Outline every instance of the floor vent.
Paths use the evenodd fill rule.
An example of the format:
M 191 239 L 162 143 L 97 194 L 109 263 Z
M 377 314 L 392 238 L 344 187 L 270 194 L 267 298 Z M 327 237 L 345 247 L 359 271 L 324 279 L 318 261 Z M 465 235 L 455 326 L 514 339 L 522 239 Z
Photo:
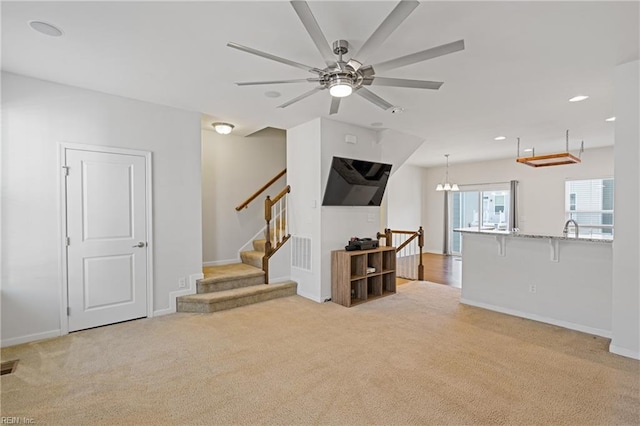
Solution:
M 311 238 L 306 237 L 292 236 L 291 262 L 291 266 L 297 268 L 302 269 L 307 271 L 311 271 Z
M 2 362 L 0 365 L 0 375 L 10 374 L 14 372 L 17 366 L 18 362 L 18 360 L 11 360 L 13 361 Z

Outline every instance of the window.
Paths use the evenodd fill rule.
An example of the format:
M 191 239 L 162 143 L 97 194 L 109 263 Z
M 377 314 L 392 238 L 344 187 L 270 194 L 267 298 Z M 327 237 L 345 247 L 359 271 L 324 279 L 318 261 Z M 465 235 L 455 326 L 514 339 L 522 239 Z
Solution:
M 578 223 L 580 230 L 580 235 L 613 235 L 613 212 L 614 180 L 610 177 L 605 179 L 597 179 L 566 181 L 565 186 L 565 220 L 572 219 Z
M 489 230 L 508 230 L 509 214 L 510 190 L 500 188 L 503 187 L 508 188 L 509 184 L 505 184 L 483 185 L 466 185 L 458 192 L 451 192 L 449 216 L 450 223 L 449 230 L 450 254 L 461 254 L 462 244 L 461 234 L 452 230 L 459 228 L 471 228 Z

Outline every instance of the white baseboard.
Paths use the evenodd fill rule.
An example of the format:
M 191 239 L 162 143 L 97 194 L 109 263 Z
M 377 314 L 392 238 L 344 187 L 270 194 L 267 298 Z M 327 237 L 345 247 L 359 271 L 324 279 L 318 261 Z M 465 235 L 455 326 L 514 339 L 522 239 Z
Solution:
M 223 265 L 236 263 L 240 263 L 242 259 L 238 258 L 234 259 L 211 261 L 203 262 L 203 266 L 205 267 L 212 266 L 218 266 Z
M 638 360 L 640 360 L 640 352 L 638 352 L 621 347 L 616 345 L 610 344 L 609 348 L 609 352 L 626 357 Z
M 297 292 L 298 295 L 313 301 L 318 303 L 322 303 L 324 299 L 320 298 L 319 300 L 316 296 L 300 291 L 300 290 L 299 286 Z
M 269 282 L 274 284 L 276 283 L 288 281 L 291 281 L 291 277 L 289 276 L 280 276 L 282 277 L 269 278 Z
M 508 308 L 501 307 L 493 305 L 461 298 L 459 302 L 468 305 L 482 308 L 519 317 L 554 325 L 569 329 L 607 338 L 611 338 L 611 331 L 582 325 L 566 321 L 545 317 L 538 315 Z
M 40 340 L 52 338 L 61 336 L 62 334 L 60 329 L 55 330 L 51 330 L 46 332 L 38 333 L 17 337 L 5 339 L 2 339 L 0 343 L 0 347 L 5 348 L 5 347 L 14 346 L 20 344 L 27 343 Z
M 194 294 L 196 293 L 196 281 L 205 277 L 202 273 L 195 274 L 189 275 L 189 286 L 188 288 L 175 291 L 169 293 L 169 307 L 164 309 L 160 309 L 153 312 L 153 317 L 176 313 L 176 298 L 180 296 Z

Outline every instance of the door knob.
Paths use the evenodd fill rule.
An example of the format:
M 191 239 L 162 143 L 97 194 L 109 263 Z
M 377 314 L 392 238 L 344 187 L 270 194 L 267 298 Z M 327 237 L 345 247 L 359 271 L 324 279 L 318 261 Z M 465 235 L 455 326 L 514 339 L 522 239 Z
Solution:
M 136 245 L 132 246 L 134 248 L 142 248 L 146 246 L 146 243 L 144 242 L 140 242 Z

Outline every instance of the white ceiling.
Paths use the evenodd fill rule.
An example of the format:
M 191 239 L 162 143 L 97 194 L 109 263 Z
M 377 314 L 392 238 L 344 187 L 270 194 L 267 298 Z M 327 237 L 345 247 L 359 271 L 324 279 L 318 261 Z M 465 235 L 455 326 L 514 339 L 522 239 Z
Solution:
M 333 119 L 369 127 L 374 123 L 425 138 L 426 143 L 409 159 L 412 164 L 428 166 L 444 163 L 444 153 L 451 153 L 451 163 L 516 156 L 516 136 L 522 139 L 522 147 L 536 146 L 536 153 L 564 151 L 565 130 L 570 128 L 570 150 L 576 151 L 582 139 L 586 149 L 613 144 L 613 124 L 603 120 L 613 115 L 613 81 L 615 66 L 639 58 L 639 2 L 626 2 L 513 2 L 429 2 L 423 2 L 367 61 L 372 64 L 464 38 L 466 50 L 384 73 L 388 77 L 444 81 L 440 91 L 373 86 L 371 90 L 391 103 L 406 108 L 401 115 L 382 110 L 357 95 L 343 99 L 339 113 Z M 323 69 L 324 63 L 289 2 L 6 2 L 2 3 L 2 70 L 80 87 L 204 113 L 214 119 L 235 123 L 238 134 L 248 134 L 268 126 L 287 129 L 320 116 L 328 116 L 330 97 L 326 90 L 281 110 L 276 106 L 314 87 L 312 83 L 239 87 L 233 82 L 314 77 L 305 71 L 225 47 L 231 41 Z M 397 2 L 310 2 L 310 6 L 328 41 L 347 39 L 355 53 Z M 64 37 L 52 38 L 32 31 L 26 23 L 32 19 L 53 23 L 65 31 Z M 569 97 L 584 93 L 591 97 L 584 102 L 568 103 Z M 266 98 L 265 91 L 281 91 L 281 98 Z M 499 134 L 507 137 L 506 141 L 494 141 Z

